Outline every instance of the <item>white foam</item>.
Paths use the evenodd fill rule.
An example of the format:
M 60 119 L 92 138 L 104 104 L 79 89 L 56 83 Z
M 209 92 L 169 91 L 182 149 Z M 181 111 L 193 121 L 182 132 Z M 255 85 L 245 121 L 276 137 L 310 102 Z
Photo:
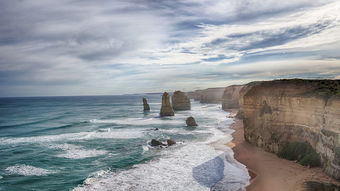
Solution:
M 215 111 L 219 109 L 215 106 L 208 105 L 201 110 L 209 110 L 209 112 L 204 111 L 200 112 L 196 112 L 196 116 L 201 116 L 206 118 L 207 115 L 216 121 L 215 127 L 200 127 L 196 130 L 188 133 L 195 133 L 199 132 L 212 134 L 205 142 L 189 142 L 177 147 L 171 147 L 161 150 L 161 156 L 158 160 L 154 160 L 147 163 L 134 165 L 131 169 L 117 172 L 108 172 L 102 173 L 92 176 L 85 180 L 83 184 L 74 189 L 74 191 L 109 190 L 120 190 L 143 191 L 154 190 L 171 191 L 175 190 L 198 191 L 207 191 L 212 189 L 217 190 L 229 191 L 244 190 L 245 186 L 248 185 L 250 177 L 245 166 L 237 162 L 233 157 L 233 152 L 229 147 L 221 151 L 216 149 L 210 144 L 222 138 L 232 140 L 231 134 L 232 130 L 228 130 L 228 125 L 233 121 L 226 118 L 226 112 Z M 196 169 L 209 161 L 213 161 L 219 157 L 224 166 L 221 172 L 225 175 L 211 188 L 203 184 L 194 178 L 193 169 Z M 159 130 L 164 132 L 179 133 L 184 133 L 182 129 L 171 129 L 167 130 Z M 211 168 L 201 168 L 202 177 L 210 173 Z M 149 147 L 143 147 L 144 152 L 148 151 Z M 176 114 L 176 117 L 181 117 L 181 114 Z M 188 116 L 184 111 L 183 116 Z M 222 128 L 225 132 L 222 132 Z M 155 131 L 157 134 L 159 131 Z
M 23 164 L 16 164 L 18 165 L 8 167 L 4 170 L 9 174 L 13 174 L 25 176 L 45 176 L 51 174 L 56 173 L 56 171 L 48 170 L 45 169 L 32 166 Z
M 182 190 L 190 190 L 194 191 L 198 190 L 207 191 L 211 189 L 203 185 L 196 181 L 193 175 L 193 169 L 198 166 L 217 157 L 223 158 L 226 155 L 214 150 L 211 146 L 203 144 L 197 143 L 195 144 L 186 145 L 177 150 L 166 149 L 163 152 L 164 157 L 162 157 L 158 160 L 152 161 L 146 164 L 142 164 L 136 165 L 129 170 L 117 172 L 118 173 L 110 172 L 88 178 L 84 183 L 84 184 L 74 189 L 74 191 L 91 190 L 102 190 L 102 191 L 115 189 L 116 190 L 132 190 L 136 191 L 159 190 L 165 191 Z M 247 185 L 248 178 L 246 170 L 241 168 L 235 163 L 225 163 L 227 170 L 224 170 L 224 177 L 229 180 L 229 177 L 235 177 L 230 179 L 242 186 Z M 227 191 L 232 191 L 232 189 L 228 189 L 228 185 L 225 185 L 224 190 Z M 209 168 L 207 168 L 202 174 L 209 174 Z
M 31 143 L 40 143 L 49 142 L 66 141 L 81 140 L 102 139 L 129 139 L 142 137 L 143 135 L 142 129 L 125 129 L 127 130 L 119 129 L 115 129 L 114 131 L 102 132 L 89 132 L 69 133 L 56 135 L 36 136 L 30 137 L 8 138 L 0 138 L 0 144 L 10 144 Z
M 176 120 L 172 119 L 150 118 L 125 118 L 123 119 L 116 119 L 106 120 L 94 119 L 90 120 L 90 123 L 109 123 L 121 125 L 132 125 L 141 126 L 149 125 L 168 124 L 184 124 L 184 121 Z
M 0 179 L 2 179 L 4 177 L 0 175 Z
M 60 154 L 57 155 L 57 157 L 73 159 L 81 159 L 85 158 L 94 157 L 107 154 L 109 152 L 105 150 L 86 149 L 80 146 L 69 144 L 59 144 L 57 145 L 50 145 L 49 148 L 54 149 L 59 149 L 64 151 L 64 153 Z

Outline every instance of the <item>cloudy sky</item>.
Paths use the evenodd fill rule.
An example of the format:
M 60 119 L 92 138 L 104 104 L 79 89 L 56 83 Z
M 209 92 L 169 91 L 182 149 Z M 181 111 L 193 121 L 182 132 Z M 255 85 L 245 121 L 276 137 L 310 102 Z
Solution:
M 340 78 L 340 0 L 334 0 L 198 0 L 41 0 L 1 0 L 0 5 L 0 96 L 74 95 L 102 95 L 182 90 L 187 91 L 201 88 L 218 87 L 258 80 L 285 78 Z

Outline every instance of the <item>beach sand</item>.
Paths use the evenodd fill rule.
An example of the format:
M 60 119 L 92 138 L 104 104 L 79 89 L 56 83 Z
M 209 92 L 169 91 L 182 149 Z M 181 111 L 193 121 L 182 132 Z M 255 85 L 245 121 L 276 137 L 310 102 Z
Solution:
M 331 178 L 324 173 L 323 173 L 321 168 L 309 168 L 298 164 L 294 162 L 279 158 L 274 154 L 266 152 L 259 148 L 247 143 L 244 139 L 243 123 L 242 120 L 235 119 L 235 123 L 231 126 L 235 131 L 233 134 L 233 142 L 225 144 L 234 150 L 236 160 L 247 166 L 248 169 L 252 178 L 251 183 L 247 188 L 247 191 L 297 191 L 304 190 L 303 185 L 305 181 L 315 181 L 339 184 L 336 180 Z

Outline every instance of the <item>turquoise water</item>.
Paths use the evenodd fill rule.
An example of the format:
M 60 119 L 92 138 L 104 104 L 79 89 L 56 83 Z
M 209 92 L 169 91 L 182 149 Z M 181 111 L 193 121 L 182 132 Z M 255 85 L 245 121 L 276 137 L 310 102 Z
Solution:
M 221 111 L 220 105 L 205 105 L 192 101 L 192 110 L 177 112 L 175 117 L 159 118 L 159 113 L 161 94 L 149 94 L 147 95 L 101 96 L 65 97 L 6 98 L 0 98 L 0 190 L 18 191 L 25 190 L 155 190 L 209 190 L 213 188 L 217 190 L 236 190 L 248 183 L 249 177 L 243 165 L 233 161 L 232 150 L 218 151 L 214 149 L 211 143 L 221 138 L 231 139 L 229 126 L 233 120 L 225 117 L 228 113 Z M 148 146 L 149 141 L 154 138 L 159 139 L 171 138 L 179 142 L 175 146 L 161 149 Z M 189 128 L 185 126 L 185 119 L 189 116 L 194 116 L 199 124 L 199 128 Z M 142 96 L 147 97 L 151 108 L 151 112 L 143 112 L 142 103 Z

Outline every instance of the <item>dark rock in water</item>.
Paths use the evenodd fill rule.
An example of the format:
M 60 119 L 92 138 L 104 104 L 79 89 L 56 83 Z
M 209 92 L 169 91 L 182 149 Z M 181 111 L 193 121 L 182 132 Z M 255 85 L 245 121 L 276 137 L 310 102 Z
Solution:
M 147 99 L 145 98 L 143 98 L 143 103 L 144 111 L 150 111 L 150 108 L 148 102 L 147 104 Z
M 175 91 L 173 94 L 172 99 L 172 106 L 175 111 L 190 110 L 191 108 L 190 100 L 184 92 L 179 91 Z
M 166 145 L 162 143 L 162 142 L 155 139 L 152 139 L 151 142 L 151 146 L 166 146 Z
M 188 117 L 186 120 L 187 127 L 188 126 L 198 126 L 194 118 L 192 117 Z
M 168 93 L 166 92 L 164 92 L 162 98 L 162 104 L 160 112 L 160 116 L 162 117 L 167 116 L 174 116 L 174 111 L 170 103 L 170 97 Z
M 167 141 L 167 145 L 170 146 L 174 145 L 175 144 L 177 143 L 173 140 L 172 139 L 168 139 Z
M 158 128 L 153 129 L 156 131 L 160 129 Z

